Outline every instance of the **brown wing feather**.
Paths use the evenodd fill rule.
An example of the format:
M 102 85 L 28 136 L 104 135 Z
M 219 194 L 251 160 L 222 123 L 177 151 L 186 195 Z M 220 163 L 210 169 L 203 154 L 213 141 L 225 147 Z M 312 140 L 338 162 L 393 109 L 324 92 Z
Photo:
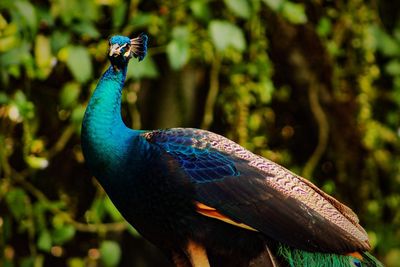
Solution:
M 364 229 L 359 225 L 356 215 L 347 207 L 323 192 L 310 182 L 296 175 L 279 165 L 252 153 L 230 140 L 216 134 L 206 131 L 194 129 L 169 129 L 161 133 L 155 132 L 145 137 L 151 142 L 159 145 L 179 162 L 186 176 L 190 178 L 196 191 L 195 199 L 210 207 L 214 207 L 218 212 L 236 223 L 243 224 L 257 230 L 278 241 L 300 249 L 316 251 L 342 253 L 369 249 L 368 237 Z M 216 213 L 206 209 L 203 213 L 208 215 Z
M 344 215 L 344 216 L 355 224 L 358 224 L 359 222 L 358 216 L 347 206 L 337 200 L 320 189 L 311 182 L 303 177 L 299 177 L 300 180 L 309 186 L 327 200 Z
M 328 220 L 351 234 L 358 239 L 363 241 L 368 240 L 367 232 L 359 225 L 359 221 L 357 215 L 349 208 L 321 190 L 311 182 L 293 173 L 281 166 L 260 156 L 254 154 L 228 139 L 222 136 L 209 132 L 198 130 L 196 131 L 201 131 L 203 137 L 193 145 L 203 147 L 208 145 L 217 150 L 247 161 L 249 165 L 256 168 L 264 173 L 266 178 L 265 181 L 272 187 L 286 195 L 302 202 Z

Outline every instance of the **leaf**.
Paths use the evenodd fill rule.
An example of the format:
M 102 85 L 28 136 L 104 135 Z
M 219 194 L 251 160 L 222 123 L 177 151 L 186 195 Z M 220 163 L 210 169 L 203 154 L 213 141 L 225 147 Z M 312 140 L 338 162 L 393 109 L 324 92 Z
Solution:
M 10 50 L 14 48 L 18 45 L 19 41 L 18 35 L 17 33 L 19 29 L 17 24 L 13 22 L 9 23 L 0 15 L 0 24 L 4 24 L 3 25 L 0 29 L 2 33 L 0 37 L 0 52 L 5 52 Z
M 386 74 L 387 73 L 393 76 L 399 76 L 400 74 L 400 61 L 398 60 L 391 60 L 390 63 L 389 61 L 385 67 Z
M 50 39 L 47 37 L 43 35 L 37 35 L 35 42 L 35 61 L 38 68 L 37 76 L 42 79 L 46 79 L 49 75 L 51 73 L 52 67 L 53 57 L 51 51 Z
M 26 214 L 27 213 L 26 202 L 27 195 L 26 195 L 25 191 L 19 188 L 14 188 L 16 189 L 12 189 L 6 194 L 5 199 L 8 205 L 9 209 L 16 220 L 19 220 L 23 218 Z
M 22 91 L 18 90 L 15 94 L 13 103 L 14 102 L 18 110 L 20 116 L 24 119 L 32 119 L 35 115 L 35 107 L 33 103 L 27 99 L 25 95 Z
M 100 258 L 105 267 L 110 267 L 117 266 L 120 261 L 121 255 L 121 249 L 119 245 L 119 244 L 114 241 L 112 241 L 106 240 L 101 243 L 100 248 L 100 254 L 101 254 Z
M 82 258 L 75 257 L 68 259 L 68 261 L 67 266 L 70 267 L 82 267 L 86 266 L 84 260 Z
M 209 20 L 211 16 L 211 13 L 208 4 L 208 2 L 204 0 L 194 0 L 190 2 L 190 7 L 191 11 L 195 17 L 205 22 Z
M 6 36 L 1 38 L 0 39 L 0 52 L 6 52 L 13 49 L 17 45 L 18 41 L 18 38 L 15 36 Z
M 122 1 L 120 0 L 97 0 L 94 2 L 100 4 L 114 7 L 121 4 Z
M 104 205 L 105 209 L 107 212 L 111 217 L 114 221 L 122 221 L 123 219 L 122 215 L 120 213 L 113 203 L 112 202 L 109 197 L 106 197 L 104 200 Z
M 38 67 L 41 68 L 46 68 L 50 66 L 52 57 L 51 53 L 50 42 L 49 38 L 43 35 L 40 34 L 36 36 L 35 45 L 35 61 Z
M 66 32 L 60 31 L 56 30 L 58 31 L 54 31 L 51 37 L 51 45 L 53 52 L 57 52 L 64 47 L 66 47 L 71 41 L 71 34 L 70 32 Z
M 272 99 L 272 95 L 275 89 L 274 86 L 273 82 L 269 79 L 266 80 L 261 82 L 260 83 L 258 87 L 259 97 L 259 98 L 262 103 L 270 103 Z
M 212 41 L 217 49 L 217 50 L 222 51 L 229 47 L 232 47 L 242 52 L 246 47 L 246 43 L 245 38 L 243 32 L 240 28 L 233 24 L 227 21 L 214 20 L 209 23 L 209 34 L 211 35 Z
M 400 55 L 400 44 L 385 31 L 379 27 L 375 26 L 372 26 L 370 30 L 374 37 L 374 43 L 370 46 L 374 47 L 375 46 L 384 56 L 391 57 Z
M 32 46 L 31 42 L 21 41 L 18 46 L 4 53 L 0 53 L 0 69 L 7 68 L 10 73 L 11 68 L 17 68 L 18 72 L 19 71 L 19 67 L 18 65 L 22 64 L 27 61 L 31 61 L 32 56 L 31 53 Z M 3 71 L 0 73 L 4 73 Z M 1 47 L 0 50 L 1 52 Z
M 154 78 L 158 77 L 159 74 L 156 66 L 154 62 L 151 57 L 148 55 L 143 59 L 145 60 L 140 61 L 140 62 L 136 60 L 131 60 L 130 65 L 127 72 L 127 77 L 130 78 L 138 79 L 143 78 Z
M 326 17 L 322 17 L 319 21 L 316 29 L 317 33 L 321 36 L 324 37 L 328 36 L 331 32 L 332 28 L 332 24 L 330 19 Z
M 51 13 L 50 9 L 46 8 L 39 7 L 35 7 L 35 11 L 37 12 L 37 19 L 40 24 L 41 25 L 45 25 L 48 27 L 55 27 L 55 18 Z M 33 2 L 32 0 L 31 2 Z
M 188 62 L 189 58 L 189 48 L 188 44 L 181 41 L 173 40 L 167 46 L 167 54 L 170 66 L 175 70 L 179 69 Z
M 4 30 L 7 26 L 8 22 L 7 24 L 7 21 L 1 13 L 0 15 L 0 30 Z
M 49 252 L 51 248 L 52 244 L 51 234 L 46 230 L 43 230 L 40 234 L 37 243 L 38 248 L 43 251 Z
M 20 259 L 20 263 L 19 267 L 35 267 L 35 256 L 30 256 L 28 257 L 23 257 Z M 38 265 L 41 266 L 43 265 Z
M 248 0 L 224 0 L 225 3 L 228 8 L 236 15 L 242 18 L 246 18 L 245 19 L 249 18 L 251 14 L 251 9 Z
M 60 106 L 63 108 L 70 108 L 74 106 L 77 102 L 81 89 L 80 84 L 76 82 L 67 82 L 63 87 L 60 93 Z
M 29 155 L 25 157 L 26 164 L 27 163 L 31 168 L 36 169 L 44 169 L 48 167 L 49 163 L 48 159 L 43 157 L 40 157 L 32 155 Z
M 307 22 L 307 17 L 305 12 L 305 8 L 303 4 L 299 3 L 286 2 L 283 4 L 282 11 L 282 16 L 292 23 L 295 24 L 303 24 Z
M 53 1 L 51 10 L 58 15 L 62 20 L 64 24 L 68 27 L 72 26 L 75 22 L 80 21 L 94 21 L 98 18 L 100 14 L 99 10 L 99 6 L 96 1 L 92 1 L 84 0 L 86 1 L 74 0 L 70 0 L 66 1 Z
M 33 212 L 35 215 L 35 225 L 38 231 L 42 231 L 46 230 L 47 221 L 46 214 L 46 206 L 43 202 L 39 201 L 37 202 L 35 202 L 33 206 Z
M 95 198 L 90 208 L 91 209 L 87 211 L 85 216 L 88 223 L 100 223 L 104 217 L 105 211 L 104 199 L 102 198 Z
M 8 103 L 9 102 L 9 98 L 7 94 L 4 92 L 0 92 L 0 105 L 4 105 Z
M 262 122 L 262 118 L 259 114 L 253 113 L 255 114 L 251 114 L 248 119 L 248 125 L 249 129 L 254 130 L 252 131 L 259 129 Z
M 127 231 L 133 236 L 140 238 L 141 236 L 138 232 L 132 225 L 128 224 L 127 225 Z
M 31 31 L 35 33 L 37 29 L 37 18 L 34 6 L 29 2 L 27 1 L 14 1 L 14 4 L 16 8 L 19 12 L 27 24 L 27 25 L 31 30 Z
M 274 11 L 278 11 L 282 8 L 283 4 L 286 1 L 284 0 L 263 0 L 263 1 L 270 9 Z
M 189 40 L 190 34 L 186 27 L 175 27 L 172 32 L 173 39 L 167 46 L 167 54 L 170 66 L 175 70 L 179 69 L 187 63 L 190 57 L 190 49 Z
M 115 28 L 119 28 L 123 24 L 125 19 L 125 15 L 127 12 L 128 7 L 126 2 L 124 1 L 120 1 L 118 4 L 113 7 L 112 12 L 112 17 L 113 27 Z
M 67 50 L 67 56 L 66 63 L 70 71 L 74 77 L 78 82 L 83 83 L 87 82 L 92 76 L 93 71 L 92 70 L 92 65 L 89 53 L 88 53 L 87 49 L 82 46 L 69 46 Z
M 53 243 L 59 245 L 61 245 L 70 240 L 74 237 L 76 231 L 74 227 L 72 225 L 66 224 L 68 225 L 63 225 L 53 230 L 52 235 Z
M 322 188 L 325 192 L 329 194 L 333 194 L 336 190 L 335 188 L 335 184 L 332 180 L 328 180 L 323 184 Z
M 149 25 L 154 21 L 155 17 L 153 14 L 147 13 L 143 13 L 141 12 L 136 15 L 137 16 L 132 16 L 132 17 L 129 23 L 130 24 L 136 27 L 145 27 Z
M 86 36 L 91 38 L 96 39 L 100 37 L 100 33 L 99 32 L 92 22 L 88 21 L 83 21 L 82 23 L 76 24 L 71 27 L 72 31 L 79 34 L 83 36 Z
M 79 126 L 79 130 L 82 123 L 86 108 L 84 106 L 80 105 L 76 107 L 72 110 L 71 120 L 74 124 Z

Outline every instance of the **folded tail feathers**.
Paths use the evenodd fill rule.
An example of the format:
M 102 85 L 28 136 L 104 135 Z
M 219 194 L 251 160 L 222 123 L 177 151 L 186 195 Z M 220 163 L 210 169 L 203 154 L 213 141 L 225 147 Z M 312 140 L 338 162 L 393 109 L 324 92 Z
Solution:
M 381 263 L 375 258 L 367 252 L 356 252 L 345 255 L 324 253 L 303 251 L 303 250 L 294 249 L 284 245 L 280 245 L 277 251 L 277 255 L 285 260 L 290 267 L 329 267 L 333 266 L 338 267 L 383 267 L 382 263 Z
M 361 262 L 361 266 L 364 267 L 384 267 L 384 265 L 377 259 L 368 252 L 362 252 L 361 254 L 363 258 Z

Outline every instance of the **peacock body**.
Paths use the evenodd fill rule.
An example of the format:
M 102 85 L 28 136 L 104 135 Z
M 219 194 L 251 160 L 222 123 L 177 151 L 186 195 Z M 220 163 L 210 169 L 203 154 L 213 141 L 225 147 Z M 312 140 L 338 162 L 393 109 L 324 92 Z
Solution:
M 101 78 L 86 110 L 82 128 L 82 148 L 88 167 L 96 177 L 121 213 L 143 236 L 162 250 L 176 266 L 188 267 L 229 266 L 380 266 L 379 262 L 366 252 L 370 247 L 367 234 L 359 224 L 357 216 L 350 209 L 322 191 L 310 182 L 294 174 L 277 164 L 252 153 L 227 138 L 208 131 L 188 128 L 177 128 L 151 131 L 133 130 L 126 127 L 121 117 L 121 94 L 130 57 L 144 59 L 147 47 L 147 35 L 141 35 L 134 39 L 117 35 L 110 39 L 109 58 L 111 65 Z

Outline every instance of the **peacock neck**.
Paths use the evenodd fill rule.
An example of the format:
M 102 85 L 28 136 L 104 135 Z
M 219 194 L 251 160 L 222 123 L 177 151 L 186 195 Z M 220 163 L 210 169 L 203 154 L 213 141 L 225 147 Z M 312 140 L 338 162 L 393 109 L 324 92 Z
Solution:
M 115 127 L 125 126 L 121 117 L 121 98 L 122 90 L 126 77 L 126 66 L 122 69 L 118 70 L 110 66 L 101 78 L 89 102 L 84 119 L 84 126 L 86 123 L 89 129 L 95 129 L 97 134 L 106 133 Z
M 110 66 L 101 78 L 90 100 L 84 116 L 82 128 L 82 146 L 83 152 L 89 167 L 100 180 L 102 175 L 110 175 L 110 171 L 116 170 L 128 151 L 124 151 L 129 147 L 129 143 L 139 132 L 127 128 L 123 122 L 121 115 L 121 98 L 122 90 L 125 80 L 127 67 L 126 65 L 118 69 Z

